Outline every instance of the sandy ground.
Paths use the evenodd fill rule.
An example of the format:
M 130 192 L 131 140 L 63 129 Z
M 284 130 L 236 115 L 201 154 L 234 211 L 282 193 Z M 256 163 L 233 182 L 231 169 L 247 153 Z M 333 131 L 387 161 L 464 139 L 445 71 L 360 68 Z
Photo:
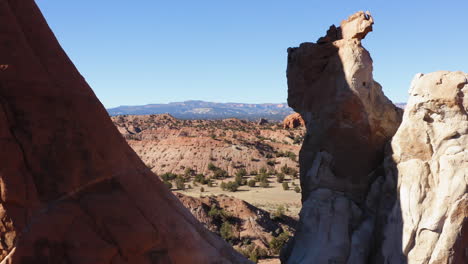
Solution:
M 259 208 L 272 212 L 276 210 L 282 204 L 286 209 L 286 214 L 297 219 L 301 207 L 301 203 L 300 201 L 301 197 L 300 193 L 296 193 L 291 183 L 291 180 L 288 175 L 286 182 L 288 182 L 290 187 L 288 191 L 283 190 L 281 183 L 277 183 L 275 177 L 270 177 L 269 180 L 270 187 L 266 188 L 242 186 L 235 192 L 222 191 L 219 186 L 222 181 L 217 181 L 217 186 L 211 187 L 204 185 L 193 186 L 193 183 L 186 183 L 192 185 L 192 189 L 187 189 L 183 191 L 176 191 L 183 194 L 195 197 L 215 195 L 223 194 L 244 200 Z M 229 178 L 223 181 L 226 182 L 233 181 L 235 178 Z M 299 185 L 299 180 L 295 178 L 294 183 Z M 201 192 L 199 188 L 203 186 L 205 191 Z M 249 180 L 254 177 L 247 176 L 245 178 Z

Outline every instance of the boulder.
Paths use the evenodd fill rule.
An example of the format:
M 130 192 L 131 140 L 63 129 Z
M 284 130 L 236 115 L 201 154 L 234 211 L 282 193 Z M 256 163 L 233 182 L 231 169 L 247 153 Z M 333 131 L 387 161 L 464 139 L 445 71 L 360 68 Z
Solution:
M 291 129 L 299 127 L 305 127 L 305 122 L 299 113 L 294 113 L 292 114 L 287 116 L 283 121 L 283 128 L 286 129 Z
M 0 168 L 0 263 L 207 263 L 248 263 L 245 259 L 221 239 L 203 227 L 146 166 L 131 149 L 113 125 L 105 109 L 59 45 L 33 0 L 11 1 L 0 1 L 0 64 L 9 66 L 0 69 L 0 136 L 1 142 L 0 157 L 2 161 Z

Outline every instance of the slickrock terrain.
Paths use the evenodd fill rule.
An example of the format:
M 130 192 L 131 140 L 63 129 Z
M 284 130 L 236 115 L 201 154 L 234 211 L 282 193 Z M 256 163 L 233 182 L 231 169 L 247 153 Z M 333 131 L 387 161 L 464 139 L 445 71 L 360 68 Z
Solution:
M 0 118 L 1 156 L 2 164 L 0 168 L 0 257 L 1 263 L 113 263 L 247 263 L 248 261 L 220 238 L 202 226 L 179 201 L 142 162 L 117 131 L 104 108 L 63 51 L 34 2 L 30 0 L 12 1 L 0 1 L 0 44 L 0 64 L 5 65 L 0 72 Z
M 407 258 L 408 263 L 468 263 L 468 195 L 467 191 L 468 177 L 468 74 L 460 72 L 436 72 L 428 74 L 418 74 L 413 80 L 410 90 L 410 96 L 400 128 L 392 140 L 393 158 L 396 165 L 387 170 L 397 172 L 398 180 L 397 190 L 399 201 L 393 207 L 384 231 L 383 263 L 402 263 L 398 260 Z M 402 232 L 402 239 L 396 241 L 394 232 Z
M 193 169 L 195 173 L 209 174 L 208 165 L 211 163 L 224 170 L 230 175 L 234 175 L 236 171 L 242 168 L 248 172 L 257 171 L 263 168 L 280 171 L 283 166 L 298 168 L 297 157 L 305 130 L 301 128 L 293 129 L 283 129 L 279 123 L 267 123 L 259 124 L 253 122 L 236 119 L 212 120 L 180 120 L 166 114 L 161 115 L 135 116 L 117 116 L 111 117 L 114 123 L 129 144 L 152 171 L 160 175 L 168 172 L 172 173 L 181 174 L 188 168 Z
M 410 95 L 401 126 L 401 110 L 397 108 L 383 95 L 380 85 L 372 79 L 372 61 L 368 53 L 361 45 L 361 41 L 372 29 L 373 19 L 369 13 L 358 12 L 342 22 L 340 27 L 331 26 L 325 37 L 319 39 L 317 43 L 304 43 L 298 48 L 289 49 L 287 70 L 289 93 L 288 103 L 306 120 L 307 131 L 300 154 L 301 178 L 303 205 L 300 215 L 300 222 L 294 237 L 282 253 L 284 263 L 426 263 L 468 263 L 467 150 L 467 74 L 443 72 L 416 76 L 411 86 Z

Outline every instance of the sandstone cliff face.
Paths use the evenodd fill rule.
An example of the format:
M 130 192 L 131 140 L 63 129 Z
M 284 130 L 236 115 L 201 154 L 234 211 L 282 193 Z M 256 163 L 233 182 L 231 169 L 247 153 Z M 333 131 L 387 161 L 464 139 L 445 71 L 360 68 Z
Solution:
M 34 2 L 30 0 L 14 1 L 0 1 L 0 64 L 7 66 L 0 69 L 0 132 L 1 144 L 0 155 L 2 162 L 0 169 L 0 263 L 240 263 L 248 262 L 228 245 L 203 227 L 161 183 L 139 159 L 114 127 L 105 110 L 59 45 Z
M 365 263 L 369 253 L 375 218 L 370 216 L 364 201 L 371 184 L 377 176 L 375 172 L 383 160 L 384 146 L 396 132 L 401 120 L 401 110 L 396 107 L 385 97 L 379 84 L 372 79 L 372 60 L 368 52 L 361 46 L 361 41 L 372 29 L 373 19 L 369 13 L 358 12 L 342 22 L 340 27 L 331 26 L 325 37 L 319 39 L 317 43 L 303 43 L 297 48 L 288 48 L 288 104 L 305 119 L 307 133 L 300 153 L 301 179 L 303 207 L 300 216 L 300 223 L 295 237 L 283 254 L 283 259 L 289 263 Z
M 460 72 L 436 72 L 429 74 L 418 74 L 411 83 L 410 95 L 401 126 L 392 140 L 393 158 L 395 164 L 392 170 L 397 173 L 398 181 L 397 191 L 399 200 L 394 206 L 388 219 L 388 224 L 384 230 L 383 263 L 400 263 L 398 260 L 407 258 L 408 263 L 468 263 L 468 195 L 467 191 L 468 177 L 468 74 Z M 403 239 L 396 241 L 393 233 L 400 227 Z

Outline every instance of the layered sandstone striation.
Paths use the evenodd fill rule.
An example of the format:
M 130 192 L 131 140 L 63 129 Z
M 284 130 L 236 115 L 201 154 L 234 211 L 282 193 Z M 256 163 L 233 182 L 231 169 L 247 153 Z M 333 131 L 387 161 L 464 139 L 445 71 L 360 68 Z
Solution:
M 409 101 L 405 109 L 402 123 L 391 143 L 394 163 L 390 163 L 391 167 L 387 170 L 396 172 L 398 179 L 397 191 L 398 199 L 391 210 L 383 236 L 382 263 L 396 264 L 405 259 L 410 263 L 468 263 L 468 192 L 468 113 L 468 74 L 460 72 L 441 72 L 416 75 L 411 84 Z M 402 233 L 401 238 L 393 234 L 397 232 Z
M 386 98 L 381 87 L 372 77 L 372 60 L 369 53 L 361 46 L 361 41 L 372 29 L 373 19 L 369 13 L 358 12 L 342 22 L 340 27 L 331 26 L 326 36 L 319 39 L 317 43 L 303 43 L 297 48 L 288 48 L 288 104 L 305 119 L 307 131 L 300 154 L 301 180 L 303 206 L 300 216 L 300 223 L 295 237 L 283 254 L 283 259 L 288 263 L 364 263 L 368 255 L 375 221 L 366 208 L 365 199 L 371 184 L 377 176 L 375 172 L 379 167 L 383 159 L 385 145 L 395 133 L 401 121 L 401 111 Z
M 1 140 L 0 193 L 0 263 L 240 263 L 248 262 L 226 243 L 203 227 L 164 186 L 129 147 L 110 120 L 104 108 L 61 48 L 33 0 L 11 1 L 0 1 L 0 46 L 0 64 L 5 65 L 0 72 L 0 136 Z

